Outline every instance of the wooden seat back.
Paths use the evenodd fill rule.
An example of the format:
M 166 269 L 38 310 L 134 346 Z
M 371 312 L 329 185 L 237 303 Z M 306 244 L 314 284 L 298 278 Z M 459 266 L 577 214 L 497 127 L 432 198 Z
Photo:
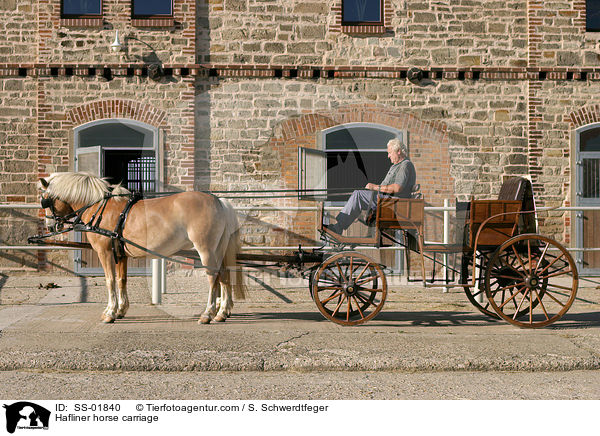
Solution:
M 377 226 L 381 229 L 416 229 L 421 231 L 424 221 L 424 207 L 425 203 L 424 199 L 416 199 L 412 198 L 408 199 L 400 198 L 379 198 L 377 209 Z
M 496 246 L 500 245 L 507 240 L 517 234 L 519 218 L 519 212 L 521 211 L 522 201 L 518 200 L 472 200 L 470 205 L 469 222 L 469 246 L 474 247 L 475 242 L 480 246 Z M 491 217 L 494 217 L 486 223 L 477 237 L 477 233 L 482 224 Z M 478 238 L 476 242 L 474 238 Z

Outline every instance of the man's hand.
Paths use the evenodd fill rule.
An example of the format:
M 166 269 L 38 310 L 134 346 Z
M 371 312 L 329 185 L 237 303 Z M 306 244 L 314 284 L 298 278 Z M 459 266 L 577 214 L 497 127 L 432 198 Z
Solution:
M 379 186 L 375 184 L 371 183 L 366 183 L 368 184 L 364 187 L 368 190 L 377 191 L 379 188 Z

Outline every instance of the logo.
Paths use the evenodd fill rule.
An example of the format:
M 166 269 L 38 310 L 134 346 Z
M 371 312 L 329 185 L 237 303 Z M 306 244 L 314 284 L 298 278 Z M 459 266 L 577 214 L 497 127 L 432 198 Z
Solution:
M 9 433 L 14 433 L 16 429 L 48 429 L 50 417 L 50 411 L 34 403 L 28 402 L 18 402 L 11 405 L 2 405 L 6 410 L 6 428 Z

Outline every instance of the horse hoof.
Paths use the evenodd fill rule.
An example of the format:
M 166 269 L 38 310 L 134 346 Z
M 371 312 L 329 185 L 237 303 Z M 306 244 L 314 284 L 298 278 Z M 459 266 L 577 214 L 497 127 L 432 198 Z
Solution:
M 226 316 L 222 315 L 217 315 L 214 319 L 215 322 L 225 322 L 227 318 Z
M 201 316 L 198 322 L 200 324 L 209 324 L 211 321 L 210 317 L 206 316 Z
M 102 322 L 106 324 L 113 323 L 114 323 L 115 319 L 111 317 L 105 316 L 102 317 Z
M 123 319 L 125 315 L 123 314 L 117 314 L 117 317 L 115 318 L 119 319 Z

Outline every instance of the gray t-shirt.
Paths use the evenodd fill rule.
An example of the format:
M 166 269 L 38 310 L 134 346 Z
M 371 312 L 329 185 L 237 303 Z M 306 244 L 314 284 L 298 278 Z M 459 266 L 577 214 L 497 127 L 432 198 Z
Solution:
M 410 198 L 414 186 L 416 182 L 416 171 L 414 166 L 409 159 L 404 159 L 404 160 L 391 166 L 381 184 L 382 185 L 398 184 L 402 188 L 399 192 L 393 195 L 394 197 L 403 198 Z

